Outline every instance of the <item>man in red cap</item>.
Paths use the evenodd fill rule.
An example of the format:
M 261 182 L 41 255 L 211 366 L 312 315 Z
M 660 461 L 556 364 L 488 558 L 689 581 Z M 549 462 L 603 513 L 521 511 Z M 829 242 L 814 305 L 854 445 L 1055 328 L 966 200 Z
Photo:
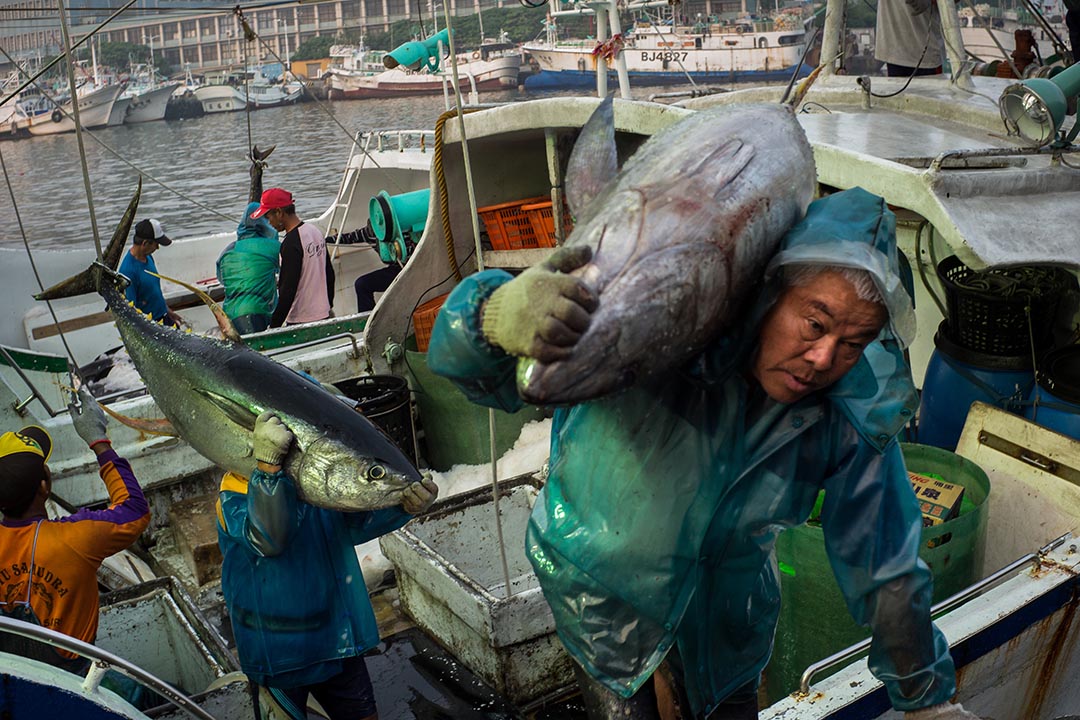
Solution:
M 334 274 L 323 234 L 316 226 L 305 223 L 297 216 L 291 193 L 281 188 L 270 188 L 262 193 L 259 208 L 250 215 L 254 220 L 264 216 L 275 229 L 285 233 L 280 252 L 280 272 L 278 284 L 278 302 L 270 323 L 271 328 L 326 319 L 331 316 L 334 288 Z
M 108 489 L 110 504 L 105 510 L 81 510 L 65 518 L 49 519 L 46 506 L 53 480 L 47 462 L 52 450 L 52 439 L 42 427 L 32 426 L 0 435 L 0 548 L 0 614 L 47 627 L 88 643 L 94 643 L 98 626 L 99 598 L 97 571 L 105 558 L 131 546 L 149 523 L 149 507 L 128 462 L 115 452 L 106 433 L 106 418 L 89 392 L 79 390 L 79 402 L 68 405 L 75 430 L 97 456 L 100 475 Z M 0 650 L 38 659 L 78 673 L 85 669 L 86 661 L 75 655 L 7 633 L 0 634 Z

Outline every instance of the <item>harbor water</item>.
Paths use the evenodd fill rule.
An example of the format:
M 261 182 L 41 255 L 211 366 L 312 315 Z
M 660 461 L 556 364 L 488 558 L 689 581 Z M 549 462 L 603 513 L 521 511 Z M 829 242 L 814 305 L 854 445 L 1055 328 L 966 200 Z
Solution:
M 281 186 L 293 192 L 300 217 L 321 215 L 335 197 L 350 151 L 351 137 L 358 131 L 413 129 L 432 130 L 439 115 L 445 110 L 444 98 L 440 95 L 330 102 L 312 102 L 248 112 L 215 113 L 196 118 L 100 128 L 83 137 L 99 235 L 106 244 L 134 192 L 140 172 L 145 176 L 138 216 L 158 218 L 171 238 L 233 231 L 249 196 L 249 141 L 261 149 L 276 145 L 263 178 L 264 187 Z M 11 185 L 0 193 L 0 246 L 23 246 L 20 222 L 31 247 L 93 246 L 93 234 L 74 132 L 0 143 L 0 149 Z M 484 103 L 511 102 L 578 92 L 527 94 L 520 90 L 485 93 L 479 99 Z M 642 88 L 635 97 L 645 98 L 656 89 Z M 100 144 L 107 144 L 121 159 Z M 161 186 L 158 181 L 187 197 Z

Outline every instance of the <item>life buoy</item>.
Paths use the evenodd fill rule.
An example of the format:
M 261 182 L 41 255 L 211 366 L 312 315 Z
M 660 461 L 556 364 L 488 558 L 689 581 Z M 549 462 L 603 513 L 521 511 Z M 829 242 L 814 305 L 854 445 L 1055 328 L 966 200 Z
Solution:
M 743 34 L 744 30 L 743 26 L 739 25 L 736 25 L 735 29 L 737 34 Z
M 52 121 L 56 123 L 60 123 L 63 119 L 63 114 L 60 109 L 56 109 L 52 112 L 51 117 Z
M 474 51 L 472 54 L 472 58 L 474 59 L 478 59 L 480 58 L 480 54 L 479 51 Z

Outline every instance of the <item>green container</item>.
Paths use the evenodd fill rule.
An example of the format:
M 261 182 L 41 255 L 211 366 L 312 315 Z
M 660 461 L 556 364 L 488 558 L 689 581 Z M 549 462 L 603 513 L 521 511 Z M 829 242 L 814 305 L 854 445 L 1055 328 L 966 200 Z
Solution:
M 488 409 L 469 401 L 463 393 L 448 380 L 431 372 L 427 366 L 426 354 L 406 349 L 407 374 L 415 399 L 424 436 L 420 446 L 430 468 L 442 472 L 457 464 L 483 464 L 491 461 Z M 542 409 L 532 406 L 528 406 L 513 414 L 495 410 L 495 441 L 497 457 L 505 453 L 516 441 L 524 424 L 543 417 Z
M 781 533 L 776 548 L 781 580 L 782 602 L 771 662 L 764 672 L 764 682 L 769 703 L 773 703 L 798 689 L 802 673 L 810 665 L 869 636 L 869 629 L 858 626 L 851 617 L 833 575 L 826 552 L 822 527 L 813 525 L 804 525 Z M 973 584 L 980 579 L 985 548 L 990 482 L 984 471 L 972 462 L 956 454 L 936 447 L 914 444 L 901 444 L 907 467 L 911 472 L 940 475 L 945 481 L 964 485 L 965 491 L 959 516 L 940 525 L 923 528 L 921 557 L 931 568 L 934 578 L 933 603 L 938 602 Z M 865 655 L 865 653 L 814 677 L 818 681 Z

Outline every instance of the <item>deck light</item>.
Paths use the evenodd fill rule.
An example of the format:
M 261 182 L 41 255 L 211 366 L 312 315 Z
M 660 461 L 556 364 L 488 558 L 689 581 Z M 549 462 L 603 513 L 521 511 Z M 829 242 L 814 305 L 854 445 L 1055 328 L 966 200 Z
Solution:
M 392 51 L 383 56 L 383 62 L 386 68 L 392 69 L 400 65 L 410 70 L 417 71 L 424 67 L 430 72 L 435 72 L 439 71 L 440 55 L 440 46 L 449 47 L 449 34 L 447 30 L 443 30 L 422 41 L 410 41 L 402 44 Z
M 1080 64 L 1075 64 L 1050 78 L 1031 78 L 1009 86 L 1003 91 L 999 99 L 999 111 L 1010 133 L 1016 133 L 1040 147 L 1052 142 L 1063 145 L 1073 142 L 1080 128 L 1080 122 L 1075 122 L 1067 137 L 1058 138 L 1058 134 L 1067 112 L 1068 101 L 1080 95 Z

